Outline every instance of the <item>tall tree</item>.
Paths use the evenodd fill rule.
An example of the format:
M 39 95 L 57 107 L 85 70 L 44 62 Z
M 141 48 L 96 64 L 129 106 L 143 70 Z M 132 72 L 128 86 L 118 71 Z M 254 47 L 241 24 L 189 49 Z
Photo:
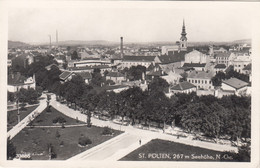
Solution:
M 11 160 L 16 157 L 16 148 L 13 144 L 13 143 L 10 138 L 9 136 L 7 139 L 7 159 L 10 160 Z

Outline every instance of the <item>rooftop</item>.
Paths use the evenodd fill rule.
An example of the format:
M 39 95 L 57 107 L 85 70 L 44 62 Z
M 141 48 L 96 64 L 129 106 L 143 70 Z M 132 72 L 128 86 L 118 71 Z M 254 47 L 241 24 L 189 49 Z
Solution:
M 193 88 L 196 88 L 196 86 L 186 81 L 182 82 L 180 82 L 180 83 L 176 85 L 171 88 L 173 90 L 183 90 L 181 91 Z
M 248 86 L 248 83 L 243 81 L 236 78 L 232 78 L 228 79 L 221 82 L 224 83 L 236 89 L 239 89 L 243 87 Z
M 229 57 L 231 53 L 229 52 L 225 53 L 218 53 L 214 56 L 219 57 Z
M 198 71 L 200 72 L 196 71 L 191 71 L 193 72 L 189 73 L 187 78 L 193 78 L 206 79 L 210 79 L 215 75 L 213 71 L 205 72 L 207 71 Z
M 206 65 L 204 62 L 203 64 L 197 63 L 184 63 L 183 67 L 186 67 L 184 68 L 189 67 L 205 67 Z
M 226 67 L 226 65 L 224 64 L 218 64 L 213 68 L 221 68 L 225 69 Z
M 61 80 L 65 80 L 74 72 L 65 71 L 63 72 L 59 75 L 59 76 Z
M 123 61 L 133 61 L 146 62 L 150 62 L 154 61 L 155 57 L 156 56 L 124 56 L 123 59 Z

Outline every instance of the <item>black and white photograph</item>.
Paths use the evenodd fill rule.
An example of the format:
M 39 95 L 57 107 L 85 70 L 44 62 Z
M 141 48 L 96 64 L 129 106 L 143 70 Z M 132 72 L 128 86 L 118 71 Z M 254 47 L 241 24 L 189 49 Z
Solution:
M 36 2 L 29 1 L 2 1 L 1 26 L 4 30 L 1 42 L 2 50 L 1 75 L 1 142 L 1 167 L 40 166 L 46 164 L 57 163 L 73 167 L 95 166 L 104 167 L 127 167 L 186 166 L 197 167 L 201 165 L 208 167 L 248 167 L 253 168 L 259 166 L 259 74 L 260 47 L 259 39 L 259 2 L 175 1 L 43 1 Z

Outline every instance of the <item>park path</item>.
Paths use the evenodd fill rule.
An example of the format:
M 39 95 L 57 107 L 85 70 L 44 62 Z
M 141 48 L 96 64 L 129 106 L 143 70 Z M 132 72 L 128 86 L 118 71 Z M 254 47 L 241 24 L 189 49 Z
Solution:
M 224 145 L 202 141 L 192 140 L 192 136 L 185 138 L 169 135 L 162 132 L 155 132 L 148 130 L 139 129 L 132 126 L 125 126 L 116 124 L 110 121 L 104 121 L 91 117 L 91 121 L 93 125 L 102 127 L 107 126 L 113 129 L 125 131 L 124 136 L 116 137 L 109 140 L 109 143 L 105 142 L 90 149 L 82 153 L 71 158 L 71 159 L 76 160 L 108 160 L 115 161 L 121 158 L 127 154 L 140 147 L 139 140 L 142 139 L 142 145 L 148 142 L 152 139 L 162 139 L 193 146 L 219 151 L 229 151 L 231 150 L 237 152 L 237 148 L 229 145 Z M 50 104 L 55 108 L 64 114 L 72 118 L 74 118 L 84 122 L 86 122 L 87 117 L 85 114 L 81 114 L 80 111 L 75 110 L 68 107 L 67 106 L 56 101 L 55 95 L 53 95 Z
M 7 133 L 7 137 L 11 137 L 9 138 L 11 139 L 16 135 L 24 128 L 34 119 L 47 107 L 46 96 L 44 93 L 41 97 L 42 98 L 44 99 L 40 99 L 39 106 L 33 111 L 29 114 L 22 120 L 10 130 Z
M 47 125 L 41 126 L 37 125 L 39 126 L 32 126 L 35 128 L 60 128 L 63 126 L 59 125 Z M 87 124 L 78 124 L 74 125 L 64 125 L 64 127 L 69 128 L 70 127 L 74 127 L 87 126 Z M 31 126 L 27 126 L 25 127 L 29 127 Z
M 7 111 L 10 111 L 17 110 L 17 105 L 9 105 Z M 26 105 L 25 108 L 30 107 L 32 107 L 40 104 L 33 104 L 31 105 Z M 21 102 L 19 105 L 22 104 Z

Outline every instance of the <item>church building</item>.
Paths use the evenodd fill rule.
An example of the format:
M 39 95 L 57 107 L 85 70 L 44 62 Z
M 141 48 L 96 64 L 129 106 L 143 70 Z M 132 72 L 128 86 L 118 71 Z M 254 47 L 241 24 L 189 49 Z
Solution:
M 183 22 L 181 37 L 179 42 L 178 40 L 175 45 L 167 46 L 162 46 L 161 51 L 162 53 L 160 54 L 165 55 L 174 55 L 174 52 L 179 51 L 187 51 L 187 39 L 186 34 L 187 36 L 185 25 L 184 19 Z

